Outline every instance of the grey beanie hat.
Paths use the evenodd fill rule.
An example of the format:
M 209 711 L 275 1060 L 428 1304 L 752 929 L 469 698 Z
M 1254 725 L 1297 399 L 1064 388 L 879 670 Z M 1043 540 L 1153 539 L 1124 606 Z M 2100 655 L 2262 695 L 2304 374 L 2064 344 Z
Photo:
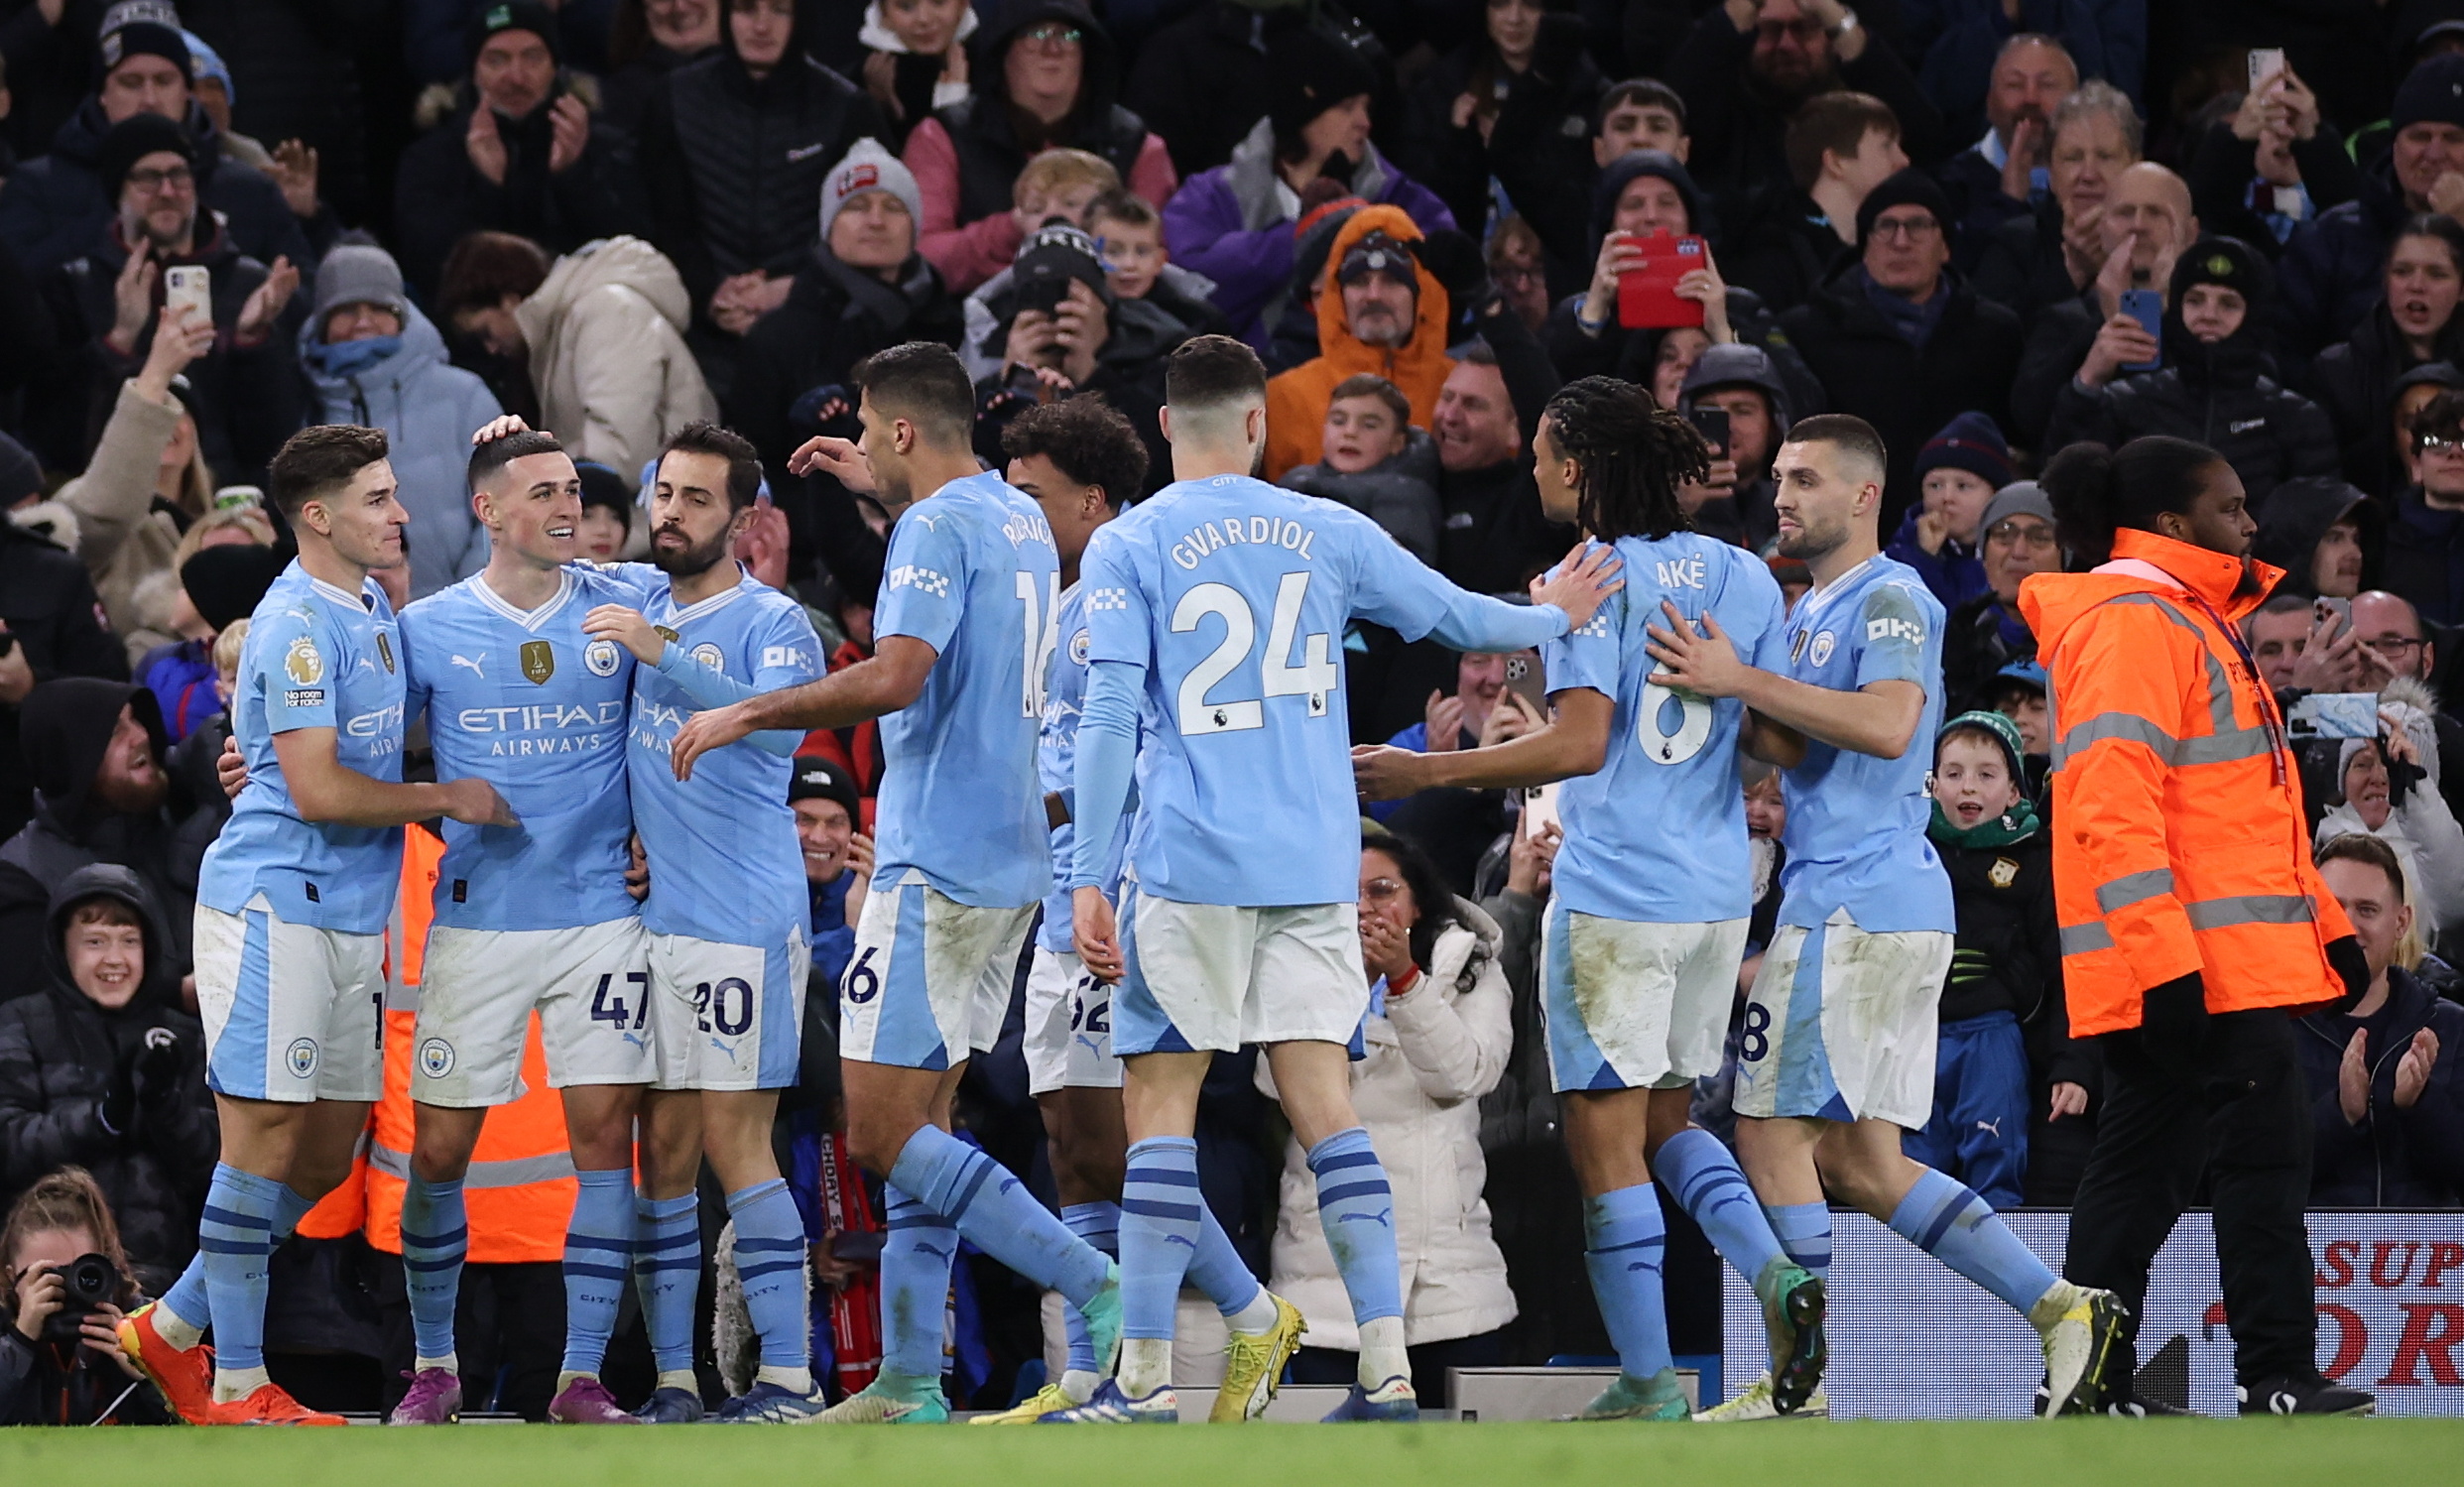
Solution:
M 1979 532 L 1988 532 L 2004 518 L 2019 515 L 2035 516 L 2050 525 L 2059 526 L 2051 501 L 2037 481 L 2020 480 L 2003 486 L 1988 504 L 1979 525 Z
M 923 210 L 921 191 L 913 174 L 900 159 L 870 137 L 858 140 L 825 180 L 821 192 L 819 224 L 821 238 L 825 246 L 835 217 L 854 196 L 873 189 L 888 192 L 906 205 L 921 239 Z
M 316 270 L 314 315 L 320 323 L 329 312 L 348 305 L 361 304 L 380 305 L 407 319 L 408 307 L 402 273 L 394 258 L 384 249 L 371 244 L 342 244 L 331 250 Z

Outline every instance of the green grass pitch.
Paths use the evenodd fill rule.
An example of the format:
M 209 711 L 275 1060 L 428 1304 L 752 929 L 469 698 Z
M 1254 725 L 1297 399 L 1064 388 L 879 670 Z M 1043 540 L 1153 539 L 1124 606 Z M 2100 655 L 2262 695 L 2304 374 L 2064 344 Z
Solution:
M 2258 1421 L 2237 1422 L 1789 1423 L 1734 1426 L 1498 1425 L 1332 1427 L 1298 1425 L 1159 1429 L 923 1427 L 669 1427 L 641 1430 L 473 1425 L 425 1429 L 20 1429 L 0 1431 L 0 1482 L 34 1484 L 148 1482 L 180 1487 L 477 1487 L 573 1483 L 602 1487 L 1084 1487 L 1113 1483 L 1250 1482 L 1270 1487 L 1462 1487 L 1503 1481 L 1560 1487 L 1731 1487 L 1762 1483 L 1835 1487 L 1983 1487 L 2018 1482 L 2103 1487 L 2369 1483 L 2423 1487 L 2464 1477 L 2464 1420 Z

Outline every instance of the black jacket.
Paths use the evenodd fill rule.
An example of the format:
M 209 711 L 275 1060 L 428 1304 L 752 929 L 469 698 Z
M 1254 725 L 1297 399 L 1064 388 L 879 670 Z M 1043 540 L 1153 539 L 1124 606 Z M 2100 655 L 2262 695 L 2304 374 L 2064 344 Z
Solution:
M 700 314 L 722 279 L 757 269 L 775 277 L 795 274 L 817 237 L 823 180 L 858 140 L 885 132 L 879 105 L 847 80 L 801 54 L 792 43 L 787 61 L 757 81 L 729 44 L 671 72 L 663 89 L 653 95 L 640 146 L 642 174 L 650 198 L 654 242 L 676 263 Z
M 1588 281 L 1596 246 L 1587 231 L 1596 170 L 1590 143 L 1590 124 L 1605 83 L 1581 50 L 1581 22 L 1568 12 L 1543 16 L 1533 60 L 1523 74 L 1507 73 L 1484 39 L 1438 62 L 1416 88 L 1407 111 L 1407 138 L 1398 151 L 1398 165 L 1443 199 L 1459 225 L 1486 222 L 1493 179 L 1539 235 L 1545 250 L 1552 287 L 1567 293 Z M 1476 123 L 1456 129 L 1451 118 L 1456 97 L 1468 91 L 1490 89 L 1503 80 L 1499 112 L 1485 141 Z
M 2390 162 L 2384 158 L 2363 174 L 2356 195 L 2297 228 L 2278 262 L 2279 344 L 2294 354 L 2307 353 L 2337 341 L 2368 316 L 2372 302 L 2383 292 L 2385 259 L 2407 213 Z
M 2252 510 L 2263 513 L 2269 496 L 2288 479 L 2335 475 L 2339 467 L 2332 425 L 2317 404 L 2282 388 L 2261 370 L 2265 362 L 2255 343 L 2262 328 L 2249 322 L 2223 341 L 2206 346 L 2187 334 L 2169 310 L 2163 339 L 2165 365 L 2155 371 L 2123 376 L 2095 391 L 2082 388 L 2074 376 L 2061 385 L 2042 441 L 2048 451 L 2079 440 L 2093 440 L 2115 449 L 2136 436 L 2168 435 L 2203 443 L 2221 453 L 2242 478 Z
M 2402 967 L 2390 967 L 2388 1004 L 2368 1022 L 2333 1013 L 2314 1014 L 2298 1022 L 2296 1043 L 2312 1104 L 2314 1136 L 2311 1205 L 2330 1207 L 2455 1207 L 2464 1195 L 2464 1006 L 2441 1000 Z M 2365 1053 L 2372 1077 L 2369 1105 L 2361 1122 L 2348 1124 L 2341 1109 L 2339 1075 L 2344 1053 L 2357 1028 L 2372 1027 Z M 2399 1110 L 2394 1103 L 2396 1067 L 2417 1032 L 2427 1028 L 2441 1047 L 2428 1084 L 2410 1108 Z
M 969 43 L 974 96 L 934 113 L 951 140 L 960 178 L 956 221 L 961 226 L 1014 208 L 1013 185 L 1033 154 L 1049 147 L 1077 148 L 1105 158 L 1127 185 L 1149 131 L 1139 114 L 1117 103 L 1118 63 L 1110 36 L 1082 0 L 1012 0 L 990 16 Z M 1064 20 L 1082 34 L 1082 78 L 1078 102 L 1071 115 L 1032 139 L 1021 135 L 1028 118 L 1009 99 L 1003 61 L 1015 36 L 1045 20 Z
M 2373 303 L 2365 318 L 2351 327 L 2349 338 L 2325 347 L 2307 366 L 2307 385 L 2333 424 L 2346 479 L 2383 501 L 2394 497 L 2405 478 L 2393 444 L 2395 396 L 2401 378 L 2428 361 L 2415 358 L 2392 319 L 2383 296 Z M 2464 366 L 2464 317 L 2451 317 L 2434 346 L 2432 359 Z
M 1729 232 L 1717 255 L 1722 275 L 1732 284 L 1752 292 L 1777 313 L 1808 300 L 1840 267 L 1852 251 L 1829 226 L 1820 207 L 1802 191 L 1774 191 L 1765 198 L 1755 217 Z
M 168 923 L 166 968 L 174 976 L 186 973 L 197 869 L 221 818 L 192 808 L 177 780 L 172 783 L 164 805 L 142 815 L 113 810 L 88 795 L 123 706 L 131 707 L 153 735 L 158 761 L 164 756 L 164 735 L 154 694 L 142 685 L 77 678 L 47 682 L 31 692 L 22 710 L 22 748 L 35 791 L 33 817 L 0 847 L 0 1001 L 36 990 L 51 934 L 46 925 L 53 890 L 73 872 L 99 862 L 127 867 L 142 877 Z
M 2227 121 L 2219 121 L 2198 140 L 2186 176 L 2202 233 L 2234 237 L 2256 247 L 2273 259 L 2281 256 L 2282 247 L 2250 201 L 2253 185 L 2257 181 L 2256 142 L 2237 138 Z M 2310 140 L 2293 142 L 2290 152 L 2315 212 L 2323 213 L 2357 196 L 2362 186 L 2362 175 L 2353 162 L 2344 136 L 2333 123 L 2322 122 Z
M 2005 606 L 1990 589 L 1972 597 L 1950 611 L 1945 621 L 1943 658 L 1945 714 L 1990 707 L 1996 675 L 2006 666 L 2035 658 L 2035 640 L 2015 606 Z
M 220 482 L 264 484 L 267 463 L 304 419 L 303 386 L 297 364 L 297 333 L 312 301 L 306 283 L 257 346 L 241 348 L 232 335 L 246 301 L 267 278 L 267 264 L 242 252 L 208 215 L 199 214 L 193 251 L 174 262 L 208 269 L 212 317 L 221 333 L 211 348 L 184 370 L 189 387 L 182 400 L 196 424 L 200 451 Z M 55 270 L 46 292 L 63 352 L 62 374 L 52 395 L 36 398 L 47 459 L 81 468 L 99 439 L 123 383 L 141 370 L 152 342 L 163 300 L 163 275 L 156 275 L 155 310 L 140 329 L 126 357 L 105 342 L 116 318 L 115 281 L 129 258 L 113 226 L 105 226 L 85 253 Z
M 1548 522 L 1541 510 L 1529 456 L 1523 455 L 1477 470 L 1441 471 L 1438 488 L 1441 511 L 1437 569 L 1458 586 L 1484 593 L 1520 593 L 1533 568 L 1561 558 L 1577 539 L 1572 527 Z
M 172 1425 L 159 1395 L 149 1385 L 137 1384 L 108 1358 L 82 1345 L 27 1341 L 12 1323 L 0 1323 L 0 1425 Z
M 0 1004 L 0 1195 L 8 1203 L 36 1179 L 67 1164 L 90 1171 L 110 1200 L 127 1254 L 143 1288 L 154 1293 L 169 1285 L 195 1250 L 197 1217 L 220 1144 L 213 1100 L 206 1086 L 202 1025 L 178 1008 L 178 973 L 163 954 L 169 934 L 162 910 L 138 876 L 122 866 L 94 865 L 70 873 L 49 899 L 45 990 Z M 148 974 L 127 1006 L 106 1010 L 70 982 L 62 939 L 71 905 L 100 894 L 134 908 L 145 923 Z
M 122 640 L 108 629 L 87 567 L 73 555 L 0 515 L 0 620 L 23 648 L 38 684 L 62 675 L 124 681 L 129 674 Z M 20 748 L 22 705 L 0 704 L 0 841 L 24 826 L 33 808 L 33 779 Z
M 2417 484 L 2399 494 L 2389 524 L 2380 579 L 2382 586 L 2412 603 L 2425 621 L 2448 627 L 2464 625 L 2464 512 L 2429 508 Z
M 1265 47 L 1268 37 L 1309 23 L 1302 7 L 1256 8 L 1233 0 L 1209 0 L 1154 34 L 1139 48 L 1123 99 L 1167 144 L 1178 179 L 1185 182 L 1204 171 L 1228 163 L 1234 149 L 1266 113 L 1272 82 Z
M 2002 173 L 1988 161 L 1977 146 L 1973 145 L 1951 157 L 1934 173 L 1952 206 L 1954 264 L 1974 276 L 1978 271 L 1987 246 L 2008 222 L 2033 215 L 2031 201 L 2013 199 L 2002 191 Z
M 2337 521 L 2349 521 L 2356 527 L 2365 558 L 2361 587 L 2366 590 L 2376 587 L 2376 568 L 2383 546 L 2384 510 L 2341 479 L 2333 477 L 2290 481 L 2279 487 L 2267 500 L 2265 511 L 2257 515 L 2258 527 L 2250 552 L 2253 558 L 2285 570 L 2277 591 L 2316 597 L 2312 560 L 2319 542 Z
M 1893 530 L 1918 495 L 1913 462 L 1923 443 L 1961 412 L 1982 411 L 2006 429 L 2010 427 L 2009 389 L 2022 357 L 2019 319 L 2007 309 L 1982 299 L 1951 269 L 1935 292 L 1951 298 L 1922 349 L 1905 339 L 1866 299 L 1859 263 L 1834 276 L 1811 300 L 1781 316 L 1786 339 L 1827 391 L 1827 410 L 1862 417 L 1880 433 L 1892 459 L 1882 518 L 1883 530 Z
M 520 121 L 496 116 L 509 159 L 503 181 L 492 185 L 469 161 L 465 140 L 476 98 L 466 86 L 456 109 L 403 152 L 396 175 L 395 211 L 397 254 L 407 281 L 419 292 L 432 295 L 445 257 L 455 242 L 474 230 L 500 230 L 533 239 L 553 258 L 595 239 L 629 233 L 648 235 L 648 213 L 641 200 L 631 142 L 603 117 L 594 116 L 582 156 L 560 174 L 549 172 L 553 141 L 551 108 L 566 89 L 560 84 L 542 105 Z
M 2063 249 L 2060 210 L 2049 198 L 2006 219 L 1987 234 L 1975 252 L 1974 286 L 1978 294 L 2017 312 L 2026 331 L 2033 336 L 2042 313 L 2078 298 L 2081 287 L 2071 279 Z

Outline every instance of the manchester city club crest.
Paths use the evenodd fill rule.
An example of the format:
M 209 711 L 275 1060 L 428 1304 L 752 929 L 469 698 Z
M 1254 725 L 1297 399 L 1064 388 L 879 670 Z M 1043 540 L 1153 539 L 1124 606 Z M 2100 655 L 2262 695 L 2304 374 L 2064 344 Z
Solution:
M 614 675 L 620 664 L 619 648 L 614 642 L 603 639 L 590 641 L 584 651 L 584 662 L 586 670 L 592 675 L 603 678 Z
M 698 664 L 714 672 L 724 674 L 723 654 L 720 648 L 712 643 L 705 642 L 693 648 L 690 653 L 691 659 Z
M 1835 637 L 1832 631 L 1824 631 L 1816 634 L 1812 640 L 1809 653 L 1811 664 L 1818 667 L 1826 664 L 1833 652 L 1835 645 Z
M 421 1044 L 419 1054 L 422 1071 L 431 1078 L 440 1078 L 449 1073 L 455 1064 L 455 1053 L 451 1045 L 443 1039 L 432 1037 Z
M 556 668 L 552 644 L 542 639 L 523 643 L 519 655 L 521 671 L 525 677 L 536 684 L 546 684 L 553 677 Z
M 314 1040 L 303 1037 L 290 1044 L 286 1053 L 287 1065 L 294 1076 L 305 1079 L 314 1075 L 318 1058 L 318 1047 Z
M 1069 643 L 1068 654 L 1072 665 L 1083 667 L 1087 665 L 1091 651 L 1090 631 L 1082 628 L 1074 632 Z

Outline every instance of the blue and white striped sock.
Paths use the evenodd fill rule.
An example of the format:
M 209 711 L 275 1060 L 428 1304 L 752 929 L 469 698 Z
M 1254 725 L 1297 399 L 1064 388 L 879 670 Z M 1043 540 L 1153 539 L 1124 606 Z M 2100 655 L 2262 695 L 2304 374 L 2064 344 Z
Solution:
M 1109 1201 L 1063 1205 L 1060 1216 L 1066 1227 L 1100 1253 L 1116 1258 L 1119 1253 L 1120 1206 Z M 1094 1356 L 1092 1340 L 1080 1310 L 1073 1306 L 1063 1308 L 1064 1330 L 1068 1347 L 1066 1370 L 1091 1376 L 1101 1372 L 1101 1361 Z
M 1749 1283 L 1757 1281 L 1766 1266 L 1784 1252 L 1738 1164 L 1727 1148 L 1708 1132 L 1690 1127 L 1663 1145 L 1654 1161 L 1655 1173 L 1730 1263 Z
M 623 1291 L 630 1277 L 636 1218 L 631 1168 L 579 1172 L 576 1200 L 569 1219 L 562 1261 L 562 1276 L 566 1301 L 565 1343 L 560 1373 L 598 1375 L 615 1325 Z
M 2057 1281 L 2051 1270 L 2023 1243 L 1980 1196 L 1959 1181 L 1932 1169 L 1925 1169 L 1891 1217 L 1890 1227 L 2025 1315 Z
M 204 1255 L 201 1249 L 189 1262 L 161 1300 L 161 1315 L 156 1318 L 156 1328 L 174 1347 L 190 1348 L 211 1321 L 211 1307 L 206 1286 Z M 278 1248 L 295 1231 L 298 1223 L 315 1202 L 286 1184 L 280 1190 L 270 1233 L 270 1248 Z
M 203 1257 L 209 1311 L 215 1320 L 217 1395 L 222 1398 L 222 1375 L 262 1371 L 264 1319 L 274 1217 L 280 1208 L 284 1183 L 217 1163 L 203 1206 L 199 1228 L 199 1247 Z
M 1764 1211 L 1776 1237 L 1789 1259 L 1815 1277 L 1826 1281 L 1832 1255 L 1832 1231 L 1830 1210 L 1824 1202 L 1767 1206 Z
M 689 1191 L 672 1199 L 654 1199 L 636 1192 L 633 1273 L 648 1337 L 662 1385 L 693 1373 L 692 1328 L 700 1269 L 700 1240 L 697 1194 Z
M 774 1178 L 728 1193 L 726 1202 L 735 1226 L 734 1253 L 750 1320 L 760 1338 L 762 1361 L 757 1377 L 802 1395 L 811 1393 L 806 1243 L 802 1220 L 784 1178 Z
M 886 1230 L 881 1258 L 883 1373 L 891 1390 L 917 1390 L 928 1385 L 937 1391 L 945 1358 L 945 1331 L 952 1268 L 959 1240 L 955 1227 L 917 1198 L 892 1185 L 885 1188 Z
M 1173 1335 L 1178 1292 L 1201 1227 L 1203 1204 L 1199 1195 L 1194 1140 L 1160 1136 L 1132 1144 L 1126 1154 L 1120 1232 L 1124 1338 L 1131 1339 L 1170 1339 Z
M 1402 1315 L 1399 1261 L 1394 1224 L 1392 1188 L 1364 1128 L 1354 1127 L 1324 1139 L 1306 1153 L 1306 1164 L 1316 1179 L 1318 1208 L 1324 1233 L 1353 1307 L 1356 1324 Z
M 1624 1373 L 1645 1381 L 1673 1366 L 1667 1336 L 1663 1289 L 1664 1223 L 1655 1187 L 1648 1182 L 1598 1195 L 1585 1202 L 1586 1266 L 1600 1310 Z
M 407 1290 L 413 1321 L 417 1368 L 451 1367 L 455 1356 L 454 1327 L 459 1279 L 467 1251 L 468 1234 L 461 1180 L 430 1181 L 413 1173 L 408 1182 L 401 1213 L 400 1232 Z
M 1108 1280 L 1112 1262 L 1067 1230 L 1016 1177 L 980 1151 L 928 1124 L 912 1135 L 892 1169 L 889 1180 L 952 1223 L 965 1238 L 1026 1279 L 1062 1294 L 1074 1305 L 1083 1305 Z

